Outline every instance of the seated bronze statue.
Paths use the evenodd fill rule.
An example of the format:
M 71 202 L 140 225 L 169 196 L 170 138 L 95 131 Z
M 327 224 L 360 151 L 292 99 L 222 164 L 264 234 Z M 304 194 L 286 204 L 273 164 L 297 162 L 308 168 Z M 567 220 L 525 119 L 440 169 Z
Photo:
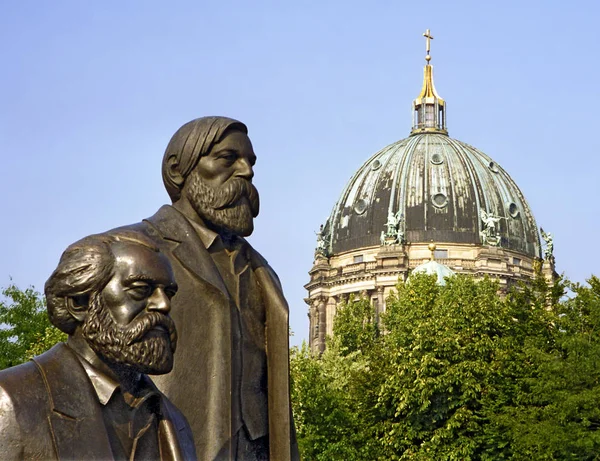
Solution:
M 52 323 L 70 336 L 66 343 L 61 343 L 29 362 L 0 372 L 0 459 L 85 460 L 196 460 L 196 455 L 191 431 L 184 416 L 154 385 L 146 374 L 167 374 L 172 368 L 177 337 L 174 323 L 169 315 L 171 300 L 177 289 L 170 263 L 150 239 L 141 234 L 122 230 L 87 237 L 68 247 L 45 286 L 48 313 Z

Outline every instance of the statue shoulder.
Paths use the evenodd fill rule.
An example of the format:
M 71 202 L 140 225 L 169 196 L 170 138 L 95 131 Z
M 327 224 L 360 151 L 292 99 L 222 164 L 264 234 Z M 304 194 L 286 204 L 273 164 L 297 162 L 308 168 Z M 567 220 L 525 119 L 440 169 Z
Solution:
M 13 460 L 22 459 L 22 449 L 23 445 L 20 427 L 17 419 L 15 405 L 12 396 L 3 386 L 0 381 L 0 453 L 2 453 L 3 459 Z
M 118 227 L 110 231 L 113 232 L 138 232 L 147 236 L 157 241 L 161 240 L 171 228 L 180 226 L 180 221 L 185 218 L 170 205 L 164 205 L 153 215 L 136 223 Z
M 31 361 L 19 365 L 5 369 L 0 372 L 0 390 L 2 388 L 3 396 L 10 395 L 13 400 L 17 398 L 20 394 L 24 394 L 33 388 L 37 388 L 43 385 L 43 379 L 36 365 Z
M 118 227 L 110 230 L 109 232 L 127 233 L 131 232 L 132 233 L 140 233 L 150 237 L 152 232 L 148 230 L 152 227 L 147 220 L 143 220 L 143 221 L 133 224 Z
M 24 459 L 26 446 L 31 442 L 26 435 L 32 432 L 34 426 L 39 425 L 40 419 L 45 420 L 45 411 L 49 406 L 46 389 L 40 371 L 34 362 L 31 361 L 0 371 L 0 453 L 2 453 L 2 460 Z

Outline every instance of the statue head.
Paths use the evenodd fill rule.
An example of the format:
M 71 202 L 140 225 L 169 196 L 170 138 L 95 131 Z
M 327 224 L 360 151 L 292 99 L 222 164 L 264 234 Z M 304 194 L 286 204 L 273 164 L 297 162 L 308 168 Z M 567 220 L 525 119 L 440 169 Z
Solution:
M 257 190 L 252 184 L 253 168 L 256 158 L 245 125 L 239 121 L 224 117 L 203 117 L 191 121 L 182 126 L 171 138 L 163 158 L 162 169 L 163 181 L 174 205 L 190 204 L 179 208 L 190 209 L 209 227 L 217 232 L 245 236 L 250 235 L 253 230 L 253 218 L 257 216 L 259 211 L 259 198 Z
M 160 374 L 167 373 L 172 369 L 177 337 L 174 323 L 169 315 L 171 298 L 177 290 L 171 266 L 168 260 L 147 237 L 135 231 L 115 231 L 89 236 L 69 246 L 63 254 L 57 267 L 45 284 L 48 313 L 52 323 L 66 334 L 81 336 L 97 356 L 110 365 L 124 366 L 140 373 Z

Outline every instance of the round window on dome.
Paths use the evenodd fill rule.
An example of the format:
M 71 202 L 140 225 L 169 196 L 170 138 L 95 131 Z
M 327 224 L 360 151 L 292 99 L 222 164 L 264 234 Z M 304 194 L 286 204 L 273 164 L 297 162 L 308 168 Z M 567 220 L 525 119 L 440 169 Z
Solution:
M 496 163 L 492 161 L 490 161 L 488 165 L 489 169 L 493 172 L 496 173 L 500 172 L 499 171 L 498 167 Z
M 378 170 L 381 166 L 381 162 L 379 160 L 375 160 L 371 165 L 372 170 Z
M 438 153 L 434 153 L 431 157 L 430 162 L 436 165 L 442 164 L 443 162 L 443 157 Z
M 362 214 L 366 211 L 367 207 L 367 203 L 365 200 L 361 199 L 354 204 L 354 210 L 358 215 Z
M 438 208 L 442 208 L 448 205 L 448 199 L 446 195 L 442 193 L 438 193 L 432 196 L 432 201 L 434 205 Z
M 508 207 L 508 211 L 510 216 L 514 218 L 516 218 L 519 216 L 520 212 L 518 206 L 513 202 L 511 202 Z

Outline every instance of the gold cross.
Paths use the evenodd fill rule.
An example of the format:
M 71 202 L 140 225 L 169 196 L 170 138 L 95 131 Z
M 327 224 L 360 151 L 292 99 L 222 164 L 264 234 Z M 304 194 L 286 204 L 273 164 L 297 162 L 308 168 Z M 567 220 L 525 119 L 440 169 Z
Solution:
M 426 37 L 426 51 L 429 56 L 430 48 L 430 40 L 434 39 L 434 38 L 431 34 L 429 29 L 428 28 L 424 34 L 423 32 L 423 36 Z

